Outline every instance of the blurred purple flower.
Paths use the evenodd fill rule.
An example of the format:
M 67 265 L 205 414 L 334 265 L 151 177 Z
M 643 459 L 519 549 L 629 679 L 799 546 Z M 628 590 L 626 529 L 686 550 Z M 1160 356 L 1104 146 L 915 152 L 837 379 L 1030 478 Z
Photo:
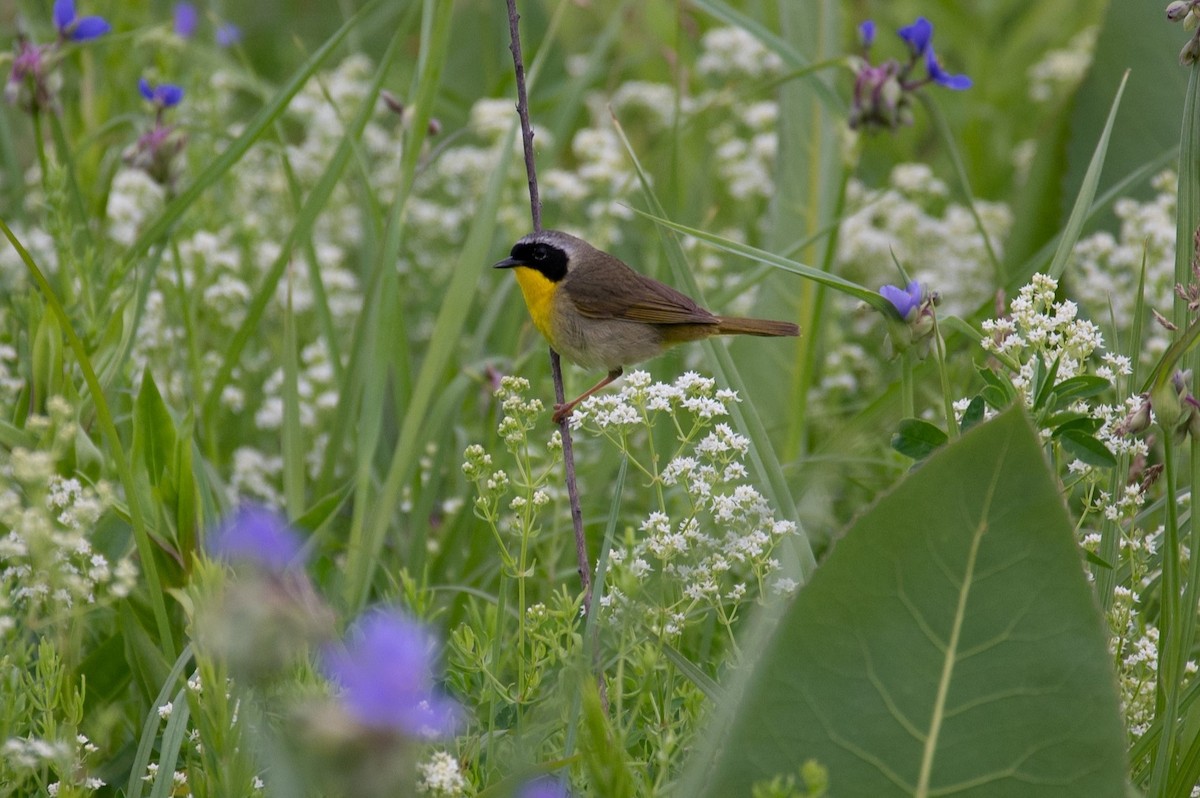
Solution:
M 907 320 L 912 311 L 922 303 L 923 291 L 918 281 L 909 281 L 906 290 L 892 285 L 885 285 L 880 290 L 880 294 L 892 304 L 901 318 Z
M 876 29 L 875 23 L 871 20 L 866 20 L 858 26 L 858 30 L 860 41 L 864 48 L 871 48 L 875 37 Z
M 48 80 L 50 60 L 47 55 L 49 45 L 37 45 L 22 37 L 18 37 L 11 70 L 5 85 L 5 99 L 9 104 L 16 105 L 26 110 L 50 107 L 54 100 L 54 93 Z
M 931 40 L 933 33 L 933 26 L 925 17 L 918 17 L 912 24 L 901 28 L 896 33 L 908 44 L 913 57 L 924 54 Z
M 144 79 L 140 79 L 138 83 L 139 91 L 144 98 L 161 108 L 168 108 L 173 107 L 181 101 L 184 95 L 184 91 L 181 87 L 170 84 L 161 84 L 154 87 Z
M 522 786 L 516 793 L 514 798 L 570 798 L 570 791 L 558 781 L 548 776 L 543 776 Z
M 859 25 L 858 33 L 863 55 L 854 60 L 856 75 L 853 98 L 848 119 L 851 128 L 868 130 L 887 129 L 894 130 L 913 121 L 911 95 L 922 86 L 932 82 L 955 91 L 971 88 L 972 82 L 966 75 L 952 75 L 942 69 L 932 47 L 933 25 L 929 20 L 919 16 L 913 23 L 899 29 L 898 34 L 908 47 L 910 59 L 903 63 L 891 58 L 878 65 L 872 64 L 869 55 L 876 31 L 874 23 L 868 19 Z M 923 59 L 926 73 L 922 79 L 913 73 Z
M 361 616 L 348 633 L 344 646 L 327 650 L 323 659 L 325 671 L 331 679 L 342 687 L 342 702 L 350 715 L 366 726 L 399 732 L 410 736 L 430 739 L 452 735 L 459 723 L 461 709 L 456 701 L 438 692 L 434 687 L 433 667 L 437 641 L 424 627 L 394 609 L 375 609 Z
M 953 90 L 964 90 L 970 88 L 973 82 L 967 75 L 951 75 L 942 68 L 937 59 L 933 49 L 930 45 L 925 52 L 926 65 L 929 77 L 934 83 Z
M 228 561 L 253 563 L 270 571 L 281 572 L 294 564 L 302 563 L 303 541 L 282 516 L 270 509 L 254 505 L 244 505 L 234 514 L 226 519 L 209 537 L 207 543 L 208 552 L 211 557 Z
M 111 27 L 108 22 L 99 16 L 77 17 L 73 0 L 55 0 L 53 7 L 53 20 L 61 38 L 76 41 L 83 41 L 96 38 L 110 31 Z
M 176 34 L 184 39 L 191 38 L 194 34 L 198 26 L 199 18 L 197 10 L 194 4 L 190 2 L 180 2 L 175 5 L 174 12 L 174 29 Z
M 227 48 L 237 44 L 242 40 L 242 31 L 238 26 L 231 23 L 222 23 L 217 29 L 215 34 L 216 42 L 221 48 Z

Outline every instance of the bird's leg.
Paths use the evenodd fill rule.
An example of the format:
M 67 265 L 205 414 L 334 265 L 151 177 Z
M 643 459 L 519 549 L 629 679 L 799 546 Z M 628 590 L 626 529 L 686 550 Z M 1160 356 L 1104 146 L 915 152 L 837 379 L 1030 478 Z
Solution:
M 608 375 L 591 388 L 573 400 L 564 404 L 555 404 L 552 418 L 555 423 L 559 423 L 570 414 L 579 403 L 617 379 L 623 374 L 623 367 L 618 367 L 608 373 Z

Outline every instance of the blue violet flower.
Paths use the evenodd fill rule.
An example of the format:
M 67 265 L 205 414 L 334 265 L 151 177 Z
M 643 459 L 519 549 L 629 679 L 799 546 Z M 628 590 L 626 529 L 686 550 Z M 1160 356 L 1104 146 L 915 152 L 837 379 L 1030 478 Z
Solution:
M 864 51 L 861 57 L 853 59 L 856 73 L 849 123 L 852 129 L 894 129 L 912 122 L 911 94 L 922 86 L 931 83 L 953 90 L 967 89 L 973 84 L 967 75 L 953 75 L 943 69 L 935 54 L 932 42 L 933 24 L 924 17 L 919 17 L 915 22 L 899 29 L 898 34 L 908 47 L 909 59 L 903 63 L 895 59 L 889 59 L 878 65 L 871 63 L 868 53 L 875 39 L 875 25 L 869 19 L 858 26 L 858 35 Z M 926 75 L 922 78 L 915 77 L 912 73 L 923 61 Z
M 210 556 L 216 559 L 253 564 L 273 572 L 282 572 L 295 564 L 302 564 L 303 540 L 277 512 L 264 507 L 253 505 L 245 505 L 224 521 L 208 538 L 207 549 Z
M 881 288 L 879 293 L 890 302 L 902 319 L 908 320 L 913 311 L 920 306 L 923 296 L 923 291 L 918 281 L 913 280 L 909 282 L 906 289 L 891 285 L 886 285 Z
M 435 638 L 422 626 L 395 609 L 370 610 L 353 625 L 343 646 L 327 649 L 323 665 L 331 680 L 342 687 L 341 701 L 348 713 L 364 726 L 424 739 L 442 738 L 453 734 L 459 723 L 461 709 L 456 701 L 438 692 L 434 684 Z
M 193 37 L 198 26 L 199 18 L 197 10 L 194 4 L 190 2 L 178 2 L 174 9 L 174 32 L 180 37 L 186 39 Z
M 76 41 L 84 41 L 96 38 L 111 31 L 111 26 L 106 20 L 99 16 L 77 17 L 73 0 L 55 0 L 53 7 L 53 19 L 61 39 Z
M 139 80 L 138 85 L 139 91 L 144 98 L 160 108 L 171 108 L 178 104 L 183 99 L 184 91 L 181 87 L 170 84 L 151 85 L 144 78 Z

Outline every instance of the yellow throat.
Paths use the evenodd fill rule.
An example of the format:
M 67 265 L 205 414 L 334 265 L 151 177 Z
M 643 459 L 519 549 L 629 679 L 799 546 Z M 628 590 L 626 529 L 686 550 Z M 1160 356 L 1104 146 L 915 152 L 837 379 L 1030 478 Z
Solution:
M 537 328 L 550 343 L 554 343 L 550 328 L 553 300 L 558 285 L 546 277 L 538 270 L 523 266 L 516 266 L 514 271 L 532 320 Z

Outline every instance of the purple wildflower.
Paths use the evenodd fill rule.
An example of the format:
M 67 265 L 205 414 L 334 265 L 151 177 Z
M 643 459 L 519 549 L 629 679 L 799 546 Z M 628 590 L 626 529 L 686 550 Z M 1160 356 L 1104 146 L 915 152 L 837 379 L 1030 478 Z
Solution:
M 178 104 L 183 99 L 184 91 L 181 87 L 170 84 L 161 84 L 154 87 L 144 79 L 140 79 L 138 83 L 139 91 L 144 98 L 160 108 L 171 108 Z
M 223 23 L 217 29 L 215 35 L 218 46 L 226 48 L 236 45 L 242 40 L 242 32 L 239 27 L 231 23 Z
M 197 10 L 194 4 L 190 2 L 180 2 L 175 5 L 174 12 L 174 32 L 183 39 L 192 38 L 198 26 L 199 18 Z
M 52 62 L 49 56 L 50 45 L 37 45 L 23 37 L 18 37 L 11 70 L 7 79 L 4 92 L 6 102 L 29 111 L 38 108 L 50 108 L 54 102 L 54 91 L 49 80 Z
M 970 88 L 973 82 L 967 75 L 951 75 L 942 68 L 936 57 L 933 47 L 931 45 L 925 52 L 926 65 L 929 77 L 934 83 L 953 90 L 964 90 Z
M 875 37 L 876 29 L 875 23 L 871 20 L 866 20 L 858 26 L 859 39 L 865 50 L 869 49 L 872 45 Z
M 925 17 L 919 17 L 910 25 L 901 28 L 896 32 L 909 46 L 911 54 L 916 57 L 924 54 L 930 43 L 933 33 L 933 26 Z
M 564 785 L 558 781 L 547 776 L 543 776 L 522 786 L 513 798 L 570 798 L 570 793 Z
M 243 505 L 236 513 L 229 517 L 212 533 L 207 542 L 207 548 L 211 557 L 228 561 L 253 563 L 269 571 L 282 572 L 294 564 L 302 562 L 303 540 L 277 512 L 264 507 L 253 505 Z
M 922 303 L 923 293 L 920 283 L 914 280 L 909 282 L 906 289 L 891 285 L 885 285 L 880 290 L 880 294 L 892 304 L 901 318 L 907 320 L 914 310 Z
M 427 630 L 398 611 L 390 609 L 375 609 L 360 617 L 349 632 L 344 646 L 327 650 L 323 666 L 331 679 L 342 687 L 342 702 L 349 714 L 365 726 L 398 732 L 410 736 L 430 739 L 451 735 L 458 725 L 461 712 L 459 703 L 435 690 L 433 672 L 436 641 Z
M 55 0 L 53 7 L 53 20 L 61 38 L 76 41 L 84 41 L 96 38 L 110 31 L 112 26 L 100 16 L 77 17 L 73 0 Z
M 905 63 L 891 58 L 878 65 L 871 64 L 869 51 L 874 39 L 875 25 L 869 20 L 859 25 L 858 32 L 863 49 L 863 56 L 855 60 L 857 72 L 854 87 L 854 93 L 848 120 L 851 128 L 880 129 L 895 129 L 912 121 L 911 95 L 923 85 L 934 83 L 953 90 L 964 90 L 973 84 L 966 75 L 952 75 L 944 70 L 938 61 L 932 44 L 933 26 L 926 18 L 920 17 L 911 24 L 898 29 L 898 34 L 909 48 L 909 58 Z M 926 75 L 922 78 L 913 73 L 923 59 Z

